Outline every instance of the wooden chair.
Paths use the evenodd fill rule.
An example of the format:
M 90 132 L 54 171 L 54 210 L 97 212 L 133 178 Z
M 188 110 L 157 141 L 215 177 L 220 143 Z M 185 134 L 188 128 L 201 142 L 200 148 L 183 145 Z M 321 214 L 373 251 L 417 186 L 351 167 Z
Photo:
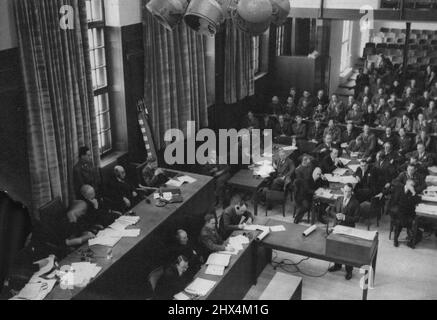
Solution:
M 282 191 L 267 190 L 266 193 L 266 217 L 268 214 L 268 208 L 275 204 L 280 204 L 282 205 L 282 209 L 283 217 L 285 217 L 285 210 L 287 199 L 288 191 L 291 185 L 291 181 L 284 186 L 284 190 Z
M 147 278 L 148 280 L 148 282 L 153 292 L 153 297 L 155 297 L 155 292 L 157 284 L 159 280 L 162 276 L 164 273 L 164 268 L 161 266 L 157 268 L 150 272 Z

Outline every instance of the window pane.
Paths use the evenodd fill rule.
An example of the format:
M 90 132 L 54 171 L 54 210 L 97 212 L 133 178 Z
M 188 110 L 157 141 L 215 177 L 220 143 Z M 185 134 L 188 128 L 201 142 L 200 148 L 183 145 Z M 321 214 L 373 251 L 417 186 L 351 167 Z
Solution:
M 96 69 L 95 74 L 96 72 L 96 88 L 100 88 L 105 87 L 107 86 L 106 69 L 107 68 L 104 67 Z
M 102 47 L 103 47 L 105 43 L 104 40 L 104 32 L 103 28 L 94 28 L 93 31 L 93 35 L 95 46 L 95 48 Z
M 87 0 L 86 3 L 87 18 L 88 22 L 93 21 L 92 16 L 91 4 L 90 0 Z
M 91 0 L 92 17 L 93 21 L 102 21 L 103 19 L 102 0 Z
M 94 49 L 95 62 L 96 66 L 94 67 L 98 68 L 101 67 L 106 66 L 105 51 L 105 49 L 96 49 L 95 51 Z

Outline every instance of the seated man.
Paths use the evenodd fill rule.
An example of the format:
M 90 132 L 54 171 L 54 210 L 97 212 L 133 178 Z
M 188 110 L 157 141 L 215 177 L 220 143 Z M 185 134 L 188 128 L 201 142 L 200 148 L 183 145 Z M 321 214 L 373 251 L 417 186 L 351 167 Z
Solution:
M 321 167 L 323 175 L 324 174 L 331 174 L 338 168 L 344 168 L 344 164 L 340 161 L 339 156 L 339 151 L 337 148 L 333 148 L 330 154 L 323 159 L 321 163 Z
M 93 186 L 96 190 L 99 186 L 100 182 L 98 171 L 94 165 L 92 161 L 92 155 L 90 149 L 87 147 L 81 147 L 79 150 L 79 160 L 77 164 L 73 168 L 73 176 L 74 186 L 76 193 L 77 197 L 80 197 L 80 190 L 82 186 L 86 184 Z
M 257 119 L 252 111 L 249 111 L 243 123 L 242 128 L 249 129 L 249 130 L 254 129 L 258 129 L 260 128 L 258 119 Z
M 383 136 L 377 140 L 379 145 L 379 146 L 383 147 L 385 143 L 390 143 L 391 147 L 392 145 L 393 150 L 397 150 L 398 148 L 399 140 L 398 142 L 398 137 L 394 134 L 393 133 L 391 128 L 389 127 L 387 127 Z
M 121 212 L 125 212 L 131 209 L 133 205 L 134 200 L 138 195 L 135 191 L 134 187 L 126 181 L 126 174 L 125 169 L 121 166 L 115 166 L 114 169 L 114 175 L 109 182 L 108 187 L 108 195 L 110 198 L 114 209 Z
M 392 116 L 389 110 L 385 110 L 383 114 L 379 116 L 379 117 L 376 122 L 377 126 L 384 129 L 387 128 L 394 129 L 396 126 L 397 122 L 397 118 L 393 117 Z
M 320 120 L 315 120 L 314 124 L 310 129 L 308 133 L 308 140 L 313 143 L 318 144 L 322 143 L 323 141 L 324 128 L 322 127 L 321 122 Z
M 224 251 L 231 251 L 232 249 L 223 239 L 219 234 L 217 228 L 217 224 L 216 217 L 210 213 L 205 216 L 205 224 L 200 233 L 199 242 L 203 247 L 205 251 L 203 256 L 206 260 L 210 253 Z
M 357 135 L 354 129 L 354 126 L 352 122 L 348 122 L 346 128 L 346 130 L 342 133 L 341 138 L 341 146 L 347 148 L 352 141 L 356 139 Z
M 404 155 L 408 153 L 411 151 L 412 147 L 412 143 L 411 138 L 408 137 L 404 128 L 400 128 L 398 132 L 399 133 L 398 144 L 399 142 L 399 147 L 398 152 L 401 157 L 406 156 Z
M 317 216 L 320 223 L 326 223 L 322 215 L 323 210 L 318 207 L 322 205 L 317 202 L 313 201 L 314 197 L 314 193 L 320 188 L 329 188 L 329 183 L 323 175 L 321 168 L 315 168 L 312 175 L 308 180 L 296 179 L 294 183 L 294 191 L 295 189 L 294 199 L 296 207 L 296 214 L 294 222 L 295 224 L 299 224 L 306 212 L 311 211 L 311 206 L 313 202 L 317 211 Z
M 283 115 L 280 115 L 278 118 L 278 122 L 275 127 L 274 132 L 274 136 L 275 138 L 282 137 L 291 136 L 291 129 L 289 123 L 285 121 L 285 119 Z
M 335 216 L 336 225 L 340 225 L 354 228 L 356 223 L 359 221 L 360 213 L 360 205 L 358 201 L 353 194 L 353 186 L 350 184 L 346 184 L 343 189 L 343 196 L 338 198 L 333 209 L 333 213 Z M 346 280 L 350 280 L 352 278 L 353 266 L 346 266 Z M 342 266 L 341 264 L 336 264 L 328 270 L 331 272 L 335 272 L 341 270 Z
M 366 150 L 365 151 L 365 146 L 361 137 L 357 137 L 355 140 L 351 141 L 346 150 L 349 154 L 354 153 L 364 154 Z
M 406 171 L 400 173 L 397 178 L 395 178 L 392 182 L 393 187 L 398 187 L 403 188 L 408 180 L 413 180 L 414 182 L 415 188 L 418 193 L 421 193 L 427 188 L 424 176 L 418 173 L 416 164 L 410 163 L 409 163 L 407 167 Z
M 425 146 L 423 143 L 419 143 L 418 145 L 417 143 L 417 151 L 407 154 L 407 158 L 412 158 L 417 159 L 417 169 L 419 174 L 426 175 L 428 174 L 428 168 L 432 166 L 434 162 L 432 155 L 427 152 L 426 153 Z
M 407 179 L 405 186 L 399 187 L 395 193 L 394 197 L 393 202 L 396 208 L 392 210 L 395 227 L 394 242 L 394 246 L 397 247 L 399 246 L 399 236 L 403 228 L 406 227 L 408 232 L 410 236 L 410 239 L 407 245 L 412 248 L 414 248 L 415 244 L 413 241 L 412 230 L 412 226 L 415 216 L 415 210 L 416 206 L 420 203 L 421 199 L 418 195 L 415 186 L 415 182 L 411 179 Z
M 366 124 L 363 128 L 363 133 L 359 136 L 363 142 L 365 152 L 364 153 L 364 157 L 368 158 L 373 156 L 373 155 L 376 151 L 376 139 L 374 135 L 370 133 L 370 127 Z
M 362 113 L 358 104 L 359 103 L 355 103 L 352 108 L 352 110 L 348 111 L 348 112 L 345 118 L 345 123 L 350 122 L 358 126 L 363 122 L 363 113 Z
M 243 230 L 246 225 L 254 223 L 254 217 L 252 213 L 247 210 L 247 206 L 244 202 L 240 202 L 240 203 L 234 206 L 230 206 L 224 210 L 219 223 L 219 232 L 225 240 L 235 231 L 238 230 Z
M 168 181 L 168 179 L 165 174 L 163 170 L 160 168 L 156 168 L 156 163 L 155 159 L 150 159 L 145 166 L 142 171 L 142 182 L 139 187 L 146 188 L 158 188 Z
M 328 134 L 331 135 L 333 145 L 339 145 L 341 141 L 341 130 L 337 125 L 336 127 L 335 120 L 330 119 L 328 123 L 328 127 L 325 129 L 324 134 L 325 138 Z
M 326 134 L 324 139 L 324 143 L 318 146 L 313 152 L 318 158 L 319 159 L 323 159 L 328 155 L 329 155 L 333 148 L 335 147 L 333 143 L 332 142 L 332 135 L 328 134 Z
M 301 116 L 300 115 L 296 116 L 296 123 L 292 125 L 292 134 L 297 137 L 295 138 L 301 140 L 303 139 L 306 139 L 307 134 L 307 130 L 306 126 L 307 125 L 302 122 L 303 120 Z
M 80 217 L 77 221 L 78 229 L 80 232 L 84 232 L 89 231 L 95 234 L 99 231 L 112 224 L 122 213 L 108 209 L 102 198 L 96 198 L 95 190 L 92 186 L 88 185 L 84 185 L 81 189 L 81 193 L 83 198 L 87 205 L 87 209 L 86 214 Z
M 293 162 L 289 157 L 288 159 L 284 150 L 279 150 L 279 158 L 273 162 L 273 168 L 275 169 L 274 178 L 271 186 L 271 190 L 278 191 L 282 191 L 286 185 L 287 185 L 291 182 L 291 178 L 295 171 L 295 166 Z
M 273 132 L 274 127 L 274 123 L 271 119 L 269 115 L 265 115 L 261 124 L 260 128 L 262 131 L 267 130 L 272 130 Z
M 327 116 L 325 110 L 324 112 L 324 107 L 320 104 L 317 105 L 312 117 L 313 121 L 320 120 L 318 121 L 323 122 L 325 121 Z
M 189 268 L 189 263 L 186 257 L 181 255 L 177 257 L 173 263 L 165 269 L 163 274 L 157 282 L 155 290 L 155 298 L 158 300 L 173 300 L 174 296 L 185 289 L 192 279 L 186 275 Z
M 268 112 L 272 114 L 281 115 L 279 114 L 284 114 L 284 112 L 282 104 L 280 102 L 279 98 L 276 96 L 275 95 L 272 99 L 271 103 L 270 103 Z
M 186 257 L 189 264 L 189 268 L 187 274 L 193 277 L 200 269 L 203 259 L 199 254 L 198 251 L 191 242 L 186 231 L 181 229 L 176 231 L 175 241 L 170 247 L 170 256 L 172 260 L 176 259 L 177 257 L 182 256 Z

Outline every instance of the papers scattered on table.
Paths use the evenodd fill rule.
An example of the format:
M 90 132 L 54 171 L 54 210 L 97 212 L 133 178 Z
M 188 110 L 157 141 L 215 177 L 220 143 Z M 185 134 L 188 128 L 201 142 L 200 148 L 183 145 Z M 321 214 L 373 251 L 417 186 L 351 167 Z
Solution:
M 99 232 L 94 239 L 89 239 L 88 243 L 89 246 L 100 245 L 104 246 L 113 247 L 124 237 L 138 237 L 140 234 L 140 229 L 125 229 L 128 227 L 137 224 L 141 217 L 135 216 L 123 216 L 118 219 L 106 229 Z
M 343 158 L 340 157 L 339 159 L 343 164 L 343 165 L 347 166 L 351 161 L 351 159 Z
M 88 244 L 89 246 L 102 245 L 100 246 L 114 247 L 121 239 L 121 237 L 101 236 L 97 236 L 96 238 L 88 240 Z
M 318 188 L 320 189 L 316 190 L 315 195 L 320 198 L 327 199 L 337 199 L 341 195 L 333 194 L 331 189 Z
M 335 176 L 331 174 L 325 174 L 326 179 L 330 182 L 333 183 L 337 183 L 346 184 L 350 183 L 353 184 L 357 184 L 358 182 L 358 181 L 355 177 L 351 176 Z
M 214 254 L 210 254 L 206 263 L 206 265 L 211 265 L 227 267 L 229 265 L 230 261 L 230 256 L 228 255 L 216 253 L 212 253 Z
M 184 183 L 188 183 L 189 184 L 193 183 L 197 181 L 198 180 L 187 175 L 185 175 L 177 178 L 180 182 Z
M 185 290 L 187 293 L 192 294 L 198 296 L 203 296 L 207 295 L 209 291 L 213 288 L 217 281 L 213 281 L 200 278 L 196 278 Z
M 369 231 L 352 228 L 338 225 L 334 227 L 333 232 L 335 234 L 345 235 L 348 236 L 362 239 L 372 241 L 375 239 L 377 232 L 375 231 Z
M 270 229 L 271 232 L 281 232 L 286 231 L 286 228 L 282 225 L 278 225 L 280 226 L 271 226 Z
M 185 183 L 183 182 L 178 180 L 172 179 L 171 179 L 166 183 L 167 187 L 174 187 L 179 188 Z
M 91 280 L 91 279 L 95 278 L 102 268 L 93 263 L 85 262 L 78 263 L 74 263 L 70 266 L 65 266 L 61 269 L 68 271 L 62 273 L 60 283 L 63 288 L 71 289 L 74 287 L 85 287 Z
M 175 300 L 182 301 L 187 301 L 192 299 L 188 296 L 188 295 L 183 292 L 179 292 L 181 293 L 176 294 L 174 297 Z
M 346 149 L 348 147 L 348 143 L 343 143 L 342 145 L 341 143 L 341 148 Z
M 110 226 L 111 229 L 120 231 L 125 229 L 129 226 L 137 224 L 140 219 L 140 217 L 136 216 L 121 216 L 112 224 Z
M 348 171 L 348 169 L 342 168 L 338 168 L 334 170 L 333 175 L 336 176 L 344 176 Z
M 437 186 L 437 176 L 427 176 L 426 179 L 426 184 L 429 185 L 433 186 Z
M 53 289 L 56 283 L 57 279 L 51 280 L 47 280 L 40 278 L 34 276 L 17 295 L 10 299 L 13 300 L 43 300 Z
M 205 273 L 209 275 L 222 276 L 224 275 L 225 266 L 213 265 L 208 265 L 206 269 Z
M 245 230 L 250 231 L 262 231 L 262 232 L 257 238 L 257 240 L 262 241 L 270 232 L 270 227 L 259 225 L 247 225 L 246 227 L 245 225 Z
M 435 205 L 431 205 L 420 203 L 416 208 L 416 213 L 422 213 L 424 214 L 437 216 L 437 206 Z
M 437 175 L 437 166 L 432 166 L 434 167 L 429 167 L 428 170 L 431 175 Z
M 55 257 L 54 255 L 50 255 L 48 258 L 44 259 L 41 260 L 34 263 L 40 266 L 40 270 L 33 274 L 34 277 L 39 277 L 49 272 L 54 268 L 55 262 Z
M 358 171 L 356 170 L 361 166 L 359 165 L 348 165 L 348 168 L 352 170 L 354 172 Z
M 282 150 L 285 151 L 294 151 L 298 150 L 298 147 L 296 146 L 285 146 L 287 147 L 283 147 Z

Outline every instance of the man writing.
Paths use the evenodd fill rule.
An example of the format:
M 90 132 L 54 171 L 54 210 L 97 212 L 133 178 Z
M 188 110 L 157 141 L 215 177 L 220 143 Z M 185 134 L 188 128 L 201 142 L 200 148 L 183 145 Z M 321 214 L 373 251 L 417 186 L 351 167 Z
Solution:
M 247 205 L 243 202 L 242 202 L 234 206 L 231 206 L 225 209 L 220 220 L 219 231 L 223 238 L 228 238 L 234 231 L 239 230 L 244 230 L 245 226 L 254 222 L 254 217 L 252 213 L 247 210 Z

